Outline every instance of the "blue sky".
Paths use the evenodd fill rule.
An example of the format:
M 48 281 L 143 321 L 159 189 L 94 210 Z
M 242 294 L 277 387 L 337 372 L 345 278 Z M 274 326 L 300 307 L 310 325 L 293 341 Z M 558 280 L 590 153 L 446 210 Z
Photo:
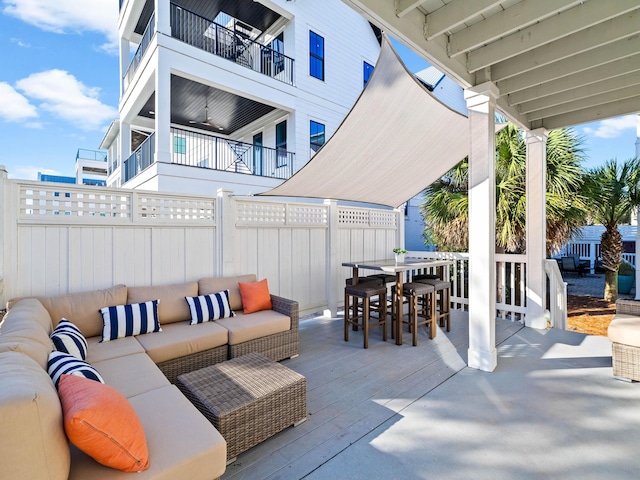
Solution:
M 116 117 L 119 93 L 119 71 L 117 31 L 118 0 L 0 0 L 0 118 L 0 135 L 3 147 L 0 157 L 0 165 L 6 165 L 10 177 L 35 179 L 38 172 L 67 175 L 74 175 L 77 148 L 97 149 L 111 120 Z M 588 158 L 585 167 L 597 165 L 610 158 L 626 159 L 635 156 L 636 124 L 635 116 L 628 116 L 575 127 L 577 131 L 585 136 Z M 412 72 L 428 67 L 427 62 L 400 44 L 399 52 Z

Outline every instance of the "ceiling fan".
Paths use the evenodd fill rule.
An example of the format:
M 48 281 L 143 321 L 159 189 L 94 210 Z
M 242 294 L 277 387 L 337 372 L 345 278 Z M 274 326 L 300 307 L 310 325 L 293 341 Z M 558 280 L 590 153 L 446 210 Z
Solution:
M 208 112 L 208 105 L 205 105 L 205 113 L 204 120 L 198 121 L 194 120 L 190 120 L 189 123 L 192 124 L 200 124 L 208 126 L 215 128 L 220 131 L 224 130 L 224 128 L 216 123 L 212 122 Z

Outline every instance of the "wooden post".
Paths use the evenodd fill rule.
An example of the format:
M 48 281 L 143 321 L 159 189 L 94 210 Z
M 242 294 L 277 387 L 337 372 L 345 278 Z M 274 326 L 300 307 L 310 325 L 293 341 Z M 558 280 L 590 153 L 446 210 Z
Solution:
M 527 257 L 526 282 L 527 312 L 525 316 L 525 325 L 532 328 L 545 329 L 548 323 L 545 316 L 546 302 L 546 276 L 543 262 L 546 256 L 546 151 L 547 131 L 541 128 L 534 130 L 527 131 L 525 140 L 526 144 L 526 251 Z
M 216 206 L 216 240 L 217 276 L 229 276 L 236 275 L 235 269 L 233 252 L 234 248 L 235 228 L 236 219 L 234 202 L 232 196 L 233 192 L 229 190 L 219 189 L 217 193 L 218 199 Z
M 341 266 L 341 261 L 338 257 L 339 253 L 338 242 L 339 242 L 338 229 L 338 209 L 336 200 L 325 199 L 324 204 L 327 208 L 327 220 L 326 255 L 326 285 L 328 310 L 324 312 L 325 316 L 333 318 L 337 317 L 338 299 L 340 295 L 339 286 L 343 284 L 339 279 L 339 274 Z
M 495 232 L 495 105 L 498 94 L 497 88 L 490 82 L 486 82 L 464 91 L 469 113 L 470 143 L 469 168 L 469 241 L 469 336 L 468 365 L 473 368 L 491 372 L 497 365 L 497 355 L 495 346 L 496 293 Z

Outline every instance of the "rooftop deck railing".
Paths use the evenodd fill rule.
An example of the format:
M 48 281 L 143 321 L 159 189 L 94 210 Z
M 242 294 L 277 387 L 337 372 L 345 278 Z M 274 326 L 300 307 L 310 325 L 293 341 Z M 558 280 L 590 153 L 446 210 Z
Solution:
M 81 149 L 77 150 L 76 160 L 80 159 L 93 160 L 98 161 L 107 162 L 107 154 L 105 151 L 97 150 Z
M 155 32 L 155 12 L 151 17 L 146 27 L 139 45 L 123 78 L 124 91 L 127 89 L 140 65 L 146 51 Z
M 172 36 L 188 44 L 241 65 L 290 85 L 294 85 L 294 60 L 280 52 L 274 50 L 268 46 L 256 42 L 239 33 L 228 29 L 208 19 L 174 4 L 171 4 L 171 22 Z

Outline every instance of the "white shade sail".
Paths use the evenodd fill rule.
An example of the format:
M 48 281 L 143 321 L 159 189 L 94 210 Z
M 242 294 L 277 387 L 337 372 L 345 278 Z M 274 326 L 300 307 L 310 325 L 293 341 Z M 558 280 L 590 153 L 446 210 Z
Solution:
M 467 117 L 449 108 L 437 99 L 407 70 L 388 40 L 384 37 L 380 54 L 374 71 L 360 97 L 335 133 L 305 166 L 281 185 L 259 195 L 321 198 L 347 200 L 398 207 L 437 180 L 466 156 L 469 151 L 469 129 Z

